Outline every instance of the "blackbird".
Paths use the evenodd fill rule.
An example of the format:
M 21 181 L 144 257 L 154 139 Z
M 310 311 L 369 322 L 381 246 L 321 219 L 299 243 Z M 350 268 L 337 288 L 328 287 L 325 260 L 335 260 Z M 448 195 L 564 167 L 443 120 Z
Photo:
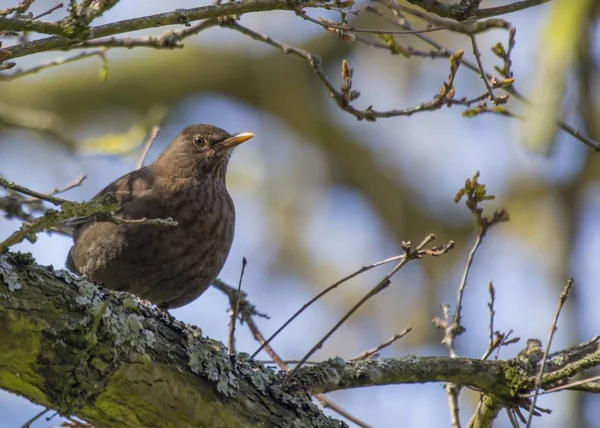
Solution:
M 120 200 L 120 210 L 115 214 L 124 219 L 174 219 L 178 226 L 143 224 L 119 224 L 97 221 L 92 217 L 80 217 L 69 220 L 68 226 L 74 227 L 73 234 L 74 243 L 67 258 L 67 267 L 75 273 L 81 274 L 114 290 L 130 292 L 157 305 L 163 310 L 181 307 L 197 299 L 213 282 L 224 265 L 234 237 L 235 215 L 234 205 L 226 187 L 226 172 L 231 153 L 236 146 L 252 138 L 254 134 L 247 132 L 232 135 L 217 127 L 209 125 L 193 125 L 184 129 L 154 163 L 124 175 L 103 189 L 96 197 L 112 193 Z

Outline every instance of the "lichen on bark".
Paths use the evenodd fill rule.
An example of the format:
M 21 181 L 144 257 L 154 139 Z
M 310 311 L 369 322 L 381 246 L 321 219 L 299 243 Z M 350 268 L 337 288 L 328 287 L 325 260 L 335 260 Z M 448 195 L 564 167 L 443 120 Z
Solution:
M 280 375 L 241 354 L 234 367 L 223 344 L 203 336 L 198 328 L 186 325 L 159 311 L 143 305 L 133 296 L 103 289 L 83 278 L 76 278 L 66 271 L 36 265 L 30 257 L 7 253 L 0 255 L 0 355 L 0 387 L 66 415 L 73 414 L 85 419 L 97 426 L 124 427 L 146 426 L 165 427 L 261 427 L 339 427 L 344 425 L 324 415 L 305 392 L 291 394 L 282 389 Z

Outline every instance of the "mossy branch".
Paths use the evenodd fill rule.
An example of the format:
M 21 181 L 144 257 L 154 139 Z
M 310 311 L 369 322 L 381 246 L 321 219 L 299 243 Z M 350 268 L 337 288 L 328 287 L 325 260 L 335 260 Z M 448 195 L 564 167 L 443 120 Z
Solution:
M 486 361 L 462 358 L 405 356 L 401 358 L 370 359 L 345 362 L 340 357 L 301 369 L 286 390 L 282 384 L 283 378 L 243 354 L 238 357 L 234 368 L 223 344 L 206 338 L 194 326 L 187 326 L 156 310 L 140 304 L 136 298 L 126 293 L 112 292 L 64 272 L 38 266 L 28 255 L 0 254 L 0 321 L 4 327 L 0 332 L 0 388 L 19 394 L 36 403 L 56 409 L 63 415 L 74 414 L 96 425 L 125 426 L 226 426 L 230 427 L 265 426 L 341 427 L 341 423 L 326 417 L 309 400 L 306 392 L 313 394 L 366 386 L 434 382 L 453 382 L 479 390 L 493 399 L 496 411 L 502 407 L 523 407 L 535 385 L 535 376 L 539 361 L 539 346 L 530 347 L 512 360 Z M 600 366 L 600 343 L 593 341 L 554 353 L 542 378 L 542 388 L 548 389 L 587 369 Z

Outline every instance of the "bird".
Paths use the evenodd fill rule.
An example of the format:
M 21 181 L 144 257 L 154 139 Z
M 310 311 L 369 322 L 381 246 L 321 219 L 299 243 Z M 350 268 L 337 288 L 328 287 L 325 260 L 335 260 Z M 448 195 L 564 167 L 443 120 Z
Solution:
M 108 221 L 99 221 L 93 216 L 71 218 L 66 226 L 73 228 L 73 243 L 66 260 L 67 268 L 78 275 L 82 275 L 112 290 L 129 292 L 165 311 L 189 304 L 205 292 L 220 272 L 229 254 L 235 232 L 235 206 L 226 186 L 226 176 L 229 160 L 234 148 L 255 136 L 250 132 L 231 134 L 215 126 L 204 124 L 187 126 L 153 163 L 124 175 L 107 186 L 94 197 L 99 198 L 112 193 L 119 201 L 119 209 L 114 215 L 126 220 L 143 219 L 174 219 L 176 226 L 149 224 L 118 224 Z

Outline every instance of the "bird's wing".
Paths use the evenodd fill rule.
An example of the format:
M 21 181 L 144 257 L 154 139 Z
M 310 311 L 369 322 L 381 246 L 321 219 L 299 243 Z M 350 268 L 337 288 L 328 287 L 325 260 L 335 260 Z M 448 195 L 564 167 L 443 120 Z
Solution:
M 113 193 L 120 201 L 120 210 L 116 213 L 123 218 L 128 219 L 137 219 L 142 217 L 153 218 L 160 218 L 164 210 L 153 190 L 156 177 L 152 169 L 145 167 L 127 174 L 114 181 L 98 193 L 94 199 Z M 61 225 L 61 229 L 73 231 L 77 226 L 89 223 L 94 221 L 94 216 L 83 216 L 66 219 Z

